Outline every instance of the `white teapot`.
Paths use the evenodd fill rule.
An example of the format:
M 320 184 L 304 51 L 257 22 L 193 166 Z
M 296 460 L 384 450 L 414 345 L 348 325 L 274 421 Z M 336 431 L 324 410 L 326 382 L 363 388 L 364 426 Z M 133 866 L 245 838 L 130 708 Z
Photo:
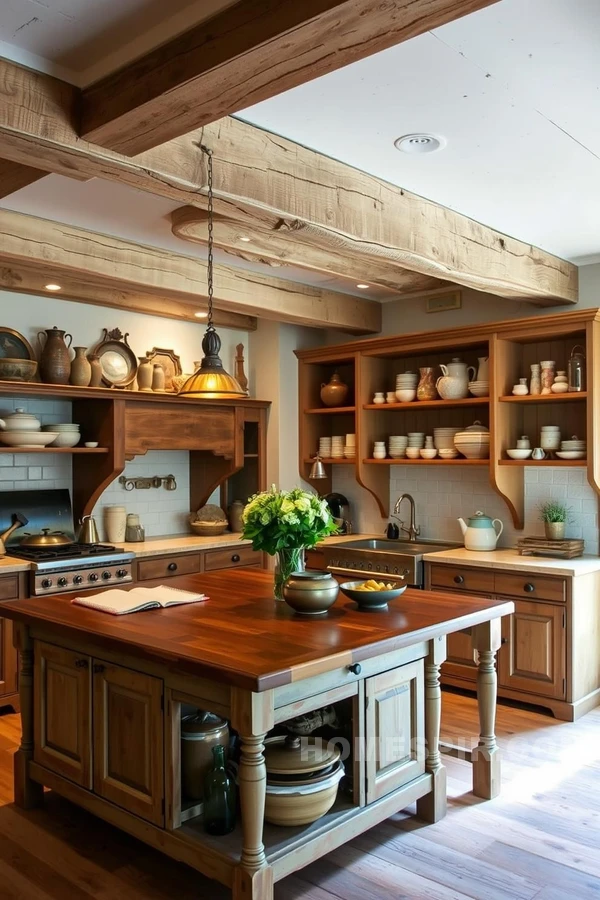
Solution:
M 496 549 L 497 542 L 503 531 L 503 523 L 498 519 L 492 519 L 480 511 L 478 511 L 468 519 L 468 526 L 463 519 L 459 517 L 458 521 L 461 528 L 464 539 L 465 549 L 473 551 L 490 551 Z M 499 531 L 496 531 L 495 525 L 497 522 L 499 526 Z

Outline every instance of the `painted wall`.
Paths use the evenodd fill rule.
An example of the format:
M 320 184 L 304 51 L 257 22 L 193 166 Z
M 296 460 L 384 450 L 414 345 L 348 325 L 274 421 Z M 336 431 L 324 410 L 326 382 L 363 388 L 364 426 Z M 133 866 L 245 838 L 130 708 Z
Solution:
M 202 321 L 189 323 L 169 319 L 66 301 L 55 295 L 31 296 L 0 291 L 0 321 L 23 334 L 38 351 L 37 332 L 55 325 L 73 334 L 73 345 L 93 346 L 102 338 L 103 328 L 120 328 L 123 333 L 129 333 L 128 341 L 136 355 L 142 356 L 155 346 L 174 349 L 180 356 L 184 372 L 193 372 L 193 362 L 202 357 L 201 344 L 205 326 Z M 128 492 L 116 481 L 104 492 L 94 510 L 101 533 L 103 524 L 103 508 L 108 505 L 125 505 L 128 512 L 138 513 L 148 536 L 188 533 L 189 499 L 189 455 L 184 451 L 151 451 L 128 462 L 123 474 L 129 477 L 174 474 L 178 487 L 173 493 L 162 488 Z M 0 454 L 0 490 L 71 488 L 71 456 L 67 454 Z M 71 403 L 62 401 L 40 400 L 36 398 L 8 399 L 0 397 L 0 416 L 22 406 L 39 417 L 43 424 L 71 421 Z M 245 347 L 247 373 L 250 353 L 248 333 L 231 329 L 220 328 L 223 363 L 229 371 L 233 371 L 236 344 L 242 342 Z M 219 502 L 216 493 L 210 502 Z M 89 464 L 94 465 L 94 457 L 89 457 Z

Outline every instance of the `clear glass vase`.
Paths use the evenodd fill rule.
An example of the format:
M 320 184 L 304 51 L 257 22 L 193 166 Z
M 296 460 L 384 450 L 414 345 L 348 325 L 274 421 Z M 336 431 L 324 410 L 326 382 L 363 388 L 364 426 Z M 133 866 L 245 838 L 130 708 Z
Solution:
M 293 572 L 301 571 L 305 571 L 304 551 L 304 547 L 281 549 L 275 555 L 276 561 L 274 573 L 274 595 L 276 600 L 284 600 L 283 593 L 284 584 Z

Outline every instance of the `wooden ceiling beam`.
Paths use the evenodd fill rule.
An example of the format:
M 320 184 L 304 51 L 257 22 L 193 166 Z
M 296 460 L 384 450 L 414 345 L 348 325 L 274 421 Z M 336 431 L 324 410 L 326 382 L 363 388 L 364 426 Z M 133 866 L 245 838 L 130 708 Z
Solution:
M 215 150 L 216 211 L 225 218 L 261 229 L 283 231 L 321 254 L 332 253 L 356 263 L 410 271 L 429 278 L 448 281 L 502 297 L 533 302 L 541 306 L 577 303 L 577 268 L 571 264 L 377 178 L 230 117 L 131 159 L 79 139 L 73 121 L 77 90 L 59 81 L 0 59 L 0 157 L 70 177 L 107 179 L 199 208 L 206 207 L 206 172 L 198 145 L 202 140 Z
M 83 90 L 82 104 L 81 137 L 128 155 L 134 155 L 330 72 L 493 3 L 498 0 L 395 0 L 381 4 L 380 0 L 304 0 L 295 3 L 278 0 L 239 0 L 239 2 Z
M 5 159 L 0 159 L 0 199 L 4 198 L 48 175 L 48 172 Z
M 205 261 L 133 243 L 109 236 L 6 210 L 0 210 L 0 267 L 11 268 L 23 265 L 46 275 L 51 271 L 60 285 L 63 274 L 73 280 L 81 280 L 114 290 L 154 295 L 166 304 L 172 299 L 195 305 L 196 309 L 205 309 L 207 299 L 207 265 Z M 249 271 L 214 265 L 214 304 L 222 310 L 321 328 L 331 328 L 358 334 L 378 333 L 381 329 L 381 305 L 361 298 L 265 276 Z

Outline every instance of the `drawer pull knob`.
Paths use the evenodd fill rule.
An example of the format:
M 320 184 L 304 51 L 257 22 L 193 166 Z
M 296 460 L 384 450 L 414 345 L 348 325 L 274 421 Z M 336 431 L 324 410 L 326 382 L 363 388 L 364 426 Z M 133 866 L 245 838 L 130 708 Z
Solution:
M 83 669 L 87 669 L 88 667 L 88 660 L 84 658 L 80 658 L 75 661 L 75 667 L 78 668 Z
M 534 584 L 527 582 L 529 583 L 525 583 L 524 587 L 524 591 L 528 593 L 534 592 L 535 588 Z
M 464 582 L 464 576 L 460 575 L 455 575 L 453 581 L 457 584 L 463 584 Z
M 102 674 L 105 670 L 105 666 L 101 664 L 94 664 L 93 668 L 93 672 L 97 674 Z
M 348 666 L 348 671 L 355 675 L 360 675 L 362 668 L 360 664 L 356 663 Z
M 501 645 L 504 645 L 508 643 L 508 638 L 504 637 L 502 637 L 501 640 Z
M 176 563 L 174 562 L 170 562 L 172 563 L 168 564 L 167 569 L 170 571 L 176 571 L 178 567 Z
M 238 554 L 233 554 L 231 558 L 231 561 L 235 563 L 239 562 L 240 560 L 240 555 Z

